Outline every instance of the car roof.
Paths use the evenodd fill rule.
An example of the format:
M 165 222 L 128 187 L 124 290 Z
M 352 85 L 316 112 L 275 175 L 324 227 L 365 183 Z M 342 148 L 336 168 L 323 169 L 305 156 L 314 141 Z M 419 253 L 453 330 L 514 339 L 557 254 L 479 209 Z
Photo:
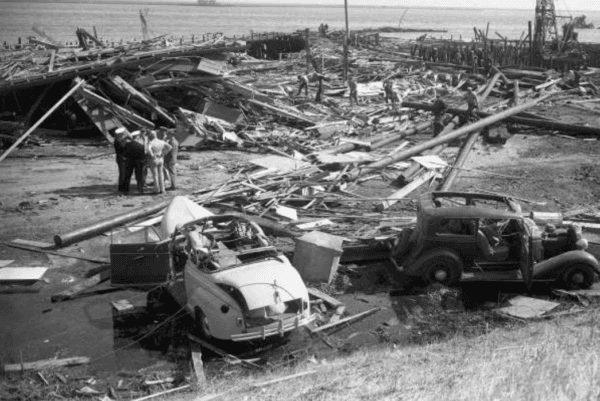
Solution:
M 420 196 L 419 201 L 419 205 L 420 213 L 425 216 L 436 217 L 473 219 L 479 218 L 498 219 L 508 219 L 521 218 L 521 213 L 516 209 L 515 202 L 512 198 L 506 196 L 464 192 L 429 192 Z M 502 208 L 498 209 L 494 208 L 480 207 L 472 205 L 442 206 L 436 205 L 435 200 L 455 198 L 461 198 L 467 201 L 477 200 L 484 201 L 494 201 L 505 205 L 506 209 Z

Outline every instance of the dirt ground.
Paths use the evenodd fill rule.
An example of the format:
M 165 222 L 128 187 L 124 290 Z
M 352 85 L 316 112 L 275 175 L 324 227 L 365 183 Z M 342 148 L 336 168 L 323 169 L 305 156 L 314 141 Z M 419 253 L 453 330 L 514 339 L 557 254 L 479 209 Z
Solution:
M 130 372 L 168 371 L 189 372 L 189 367 L 177 370 L 177 365 L 187 356 L 187 341 L 176 334 L 189 323 L 183 318 L 156 331 L 158 321 L 144 313 L 146 293 L 133 290 L 114 291 L 105 283 L 98 286 L 91 295 L 61 303 L 50 303 L 50 296 L 68 287 L 85 276 L 97 264 L 68 258 L 25 251 L 0 245 L 0 260 L 15 260 L 11 266 L 43 266 L 49 268 L 44 280 L 26 292 L 6 286 L 0 286 L 0 363 L 15 363 L 57 357 L 88 356 L 93 359 L 90 365 L 68 370 L 72 390 L 85 386 L 88 379 L 103 380 L 101 386 L 116 385 Z M 180 190 L 166 195 L 119 196 L 116 191 L 117 170 L 112 149 L 103 139 L 79 140 L 48 136 L 44 146 L 19 149 L 2 162 L 0 182 L 1 217 L 0 241 L 7 242 L 17 238 L 51 243 L 53 236 L 109 216 L 225 181 L 257 153 L 230 150 L 183 151 L 179 162 Z M 347 306 L 346 313 L 353 314 L 379 306 L 380 311 L 319 340 L 303 332 L 295 333 L 285 344 L 269 345 L 267 357 L 274 363 L 293 363 L 294 358 L 349 352 L 361 347 L 391 342 L 398 345 L 429 341 L 458 332 L 472 331 L 474 335 L 493 324 L 515 324 L 491 318 L 482 311 L 464 313 L 464 304 L 453 302 L 462 296 L 435 290 L 409 294 L 394 293 L 394 279 L 385 263 L 342 266 L 339 282 L 329 290 Z M 504 192 L 540 204 L 522 203 L 524 210 L 563 211 L 585 207 L 596 213 L 600 191 L 600 170 L 596 162 L 600 147 L 599 142 L 523 131 L 501 147 L 477 143 L 456 183 L 455 190 Z M 109 234 L 65 248 L 66 252 L 92 257 L 108 257 Z M 387 195 L 396 189 L 379 180 L 363 183 L 355 192 L 373 195 Z M 110 302 L 126 298 L 137 308 L 126 318 L 114 314 Z M 209 373 L 223 374 L 228 368 L 221 363 L 208 364 Z M 439 319 L 441 308 L 454 313 Z M 16 386 L 14 379 L 1 380 L 8 386 Z M 397 208 L 395 213 L 412 213 Z

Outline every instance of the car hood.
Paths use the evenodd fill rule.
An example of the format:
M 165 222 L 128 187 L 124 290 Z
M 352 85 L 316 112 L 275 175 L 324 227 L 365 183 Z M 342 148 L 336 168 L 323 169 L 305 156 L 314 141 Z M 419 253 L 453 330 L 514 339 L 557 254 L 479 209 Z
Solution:
M 213 273 L 213 277 L 216 282 L 232 286 L 238 289 L 245 298 L 249 310 L 255 309 L 275 304 L 277 300 L 276 293 L 280 294 L 279 298 L 282 302 L 299 298 L 308 299 L 307 288 L 297 271 L 284 256 L 278 257 Z

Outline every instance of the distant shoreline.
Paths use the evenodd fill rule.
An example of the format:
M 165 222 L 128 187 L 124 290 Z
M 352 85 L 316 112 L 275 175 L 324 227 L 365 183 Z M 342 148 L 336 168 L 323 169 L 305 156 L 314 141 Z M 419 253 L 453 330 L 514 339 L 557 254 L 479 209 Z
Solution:
M 160 5 L 200 7 L 268 7 L 287 8 L 300 7 L 323 8 L 343 8 L 343 5 L 323 4 L 288 4 L 266 3 L 237 3 L 219 2 L 218 4 L 210 6 L 187 2 L 148 1 L 148 2 L 134 0 L 130 1 L 107 0 L 101 3 L 105 4 L 135 5 L 144 6 Z M 349 5 L 350 9 L 363 8 L 402 9 L 402 10 L 411 9 L 451 10 L 497 10 L 508 11 L 512 10 L 519 11 L 527 11 L 531 7 L 519 8 L 501 8 L 479 7 L 427 7 L 415 6 L 411 7 L 401 6 L 390 6 L 382 5 L 378 6 L 366 5 Z M 0 3 L 26 3 L 33 4 L 37 3 L 42 4 L 52 3 L 57 4 L 97 4 L 97 0 L 40 0 L 23 2 L 23 0 L 0 0 Z M 598 11 L 593 9 L 586 10 L 570 10 L 574 14 L 582 12 Z M 532 17 L 533 19 L 533 8 L 531 8 Z

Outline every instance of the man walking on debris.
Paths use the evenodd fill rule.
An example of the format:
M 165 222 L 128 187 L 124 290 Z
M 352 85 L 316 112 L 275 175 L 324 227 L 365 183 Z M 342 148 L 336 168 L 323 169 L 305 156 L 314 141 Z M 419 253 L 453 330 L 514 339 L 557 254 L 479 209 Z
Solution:
M 148 159 L 149 167 L 152 173 L 156 191 L 159 195 L 165 193 L 164 174 L 163 170 L 164 166 L 164 156 L 171 151 L 171 146 L 163 140 L 157 138 L 157 133 L 154 131 L 150 131 L 148 136 L 149 140 L 148 147 Z
M 167 144 L 171 146 L 171 151 L 165 155 L 164 159 L 164 163 L 165 169 L 169 177 L 170 187 L 166 190 L 175 190 L 177 186 L 176 185 L 176 166 L 178 155 L 179 147 L 179 143 L 175 136 L 175 130 L 168 130 L 167 133 L 166 140 Z
M 350 105 L 352 108 L 353 104 L 352 102 L 354 98 L 354 100 L 358 106 L 357 88 L 357 84 L 352 76 L 348 78 L 348 84 L 350 93 L 349 95 Z
M 395 104 L 396 100 L 396 96 L 393 89 L 393 80 L 391 79 L 387 79 L 383 82 L 386 104 L 389 100 L 393 104 Z
M 467 118 L 470 119 L 478 119 L 478 117 L 476 113 L 478 111 L 479 107 L 479 101 L 476 95 L 473 91 L 473 90 L 472 86 L 468 86 L 467 91 L 465 95 L 465 101 L 466 99 L 468 105 L 467 114 Z
M 436 137 L 443 131 L 444 127 L 444 118 L 447 111 L 447 107 L 446 103 L 442 100 L 440 94 L 436 94 L 436 99 L 432 106 L 432 111 L 434 116 L 433 129 L 433 136 Z
M 303 88 L 305 91 L 305 96 L 308 96 L 308 90 L 309 80 L 308 76 L 304 75 L 299 75 L 298 78 L 299 84 L 299 88 L 297 94 L 297 96 L 301 94 Z

